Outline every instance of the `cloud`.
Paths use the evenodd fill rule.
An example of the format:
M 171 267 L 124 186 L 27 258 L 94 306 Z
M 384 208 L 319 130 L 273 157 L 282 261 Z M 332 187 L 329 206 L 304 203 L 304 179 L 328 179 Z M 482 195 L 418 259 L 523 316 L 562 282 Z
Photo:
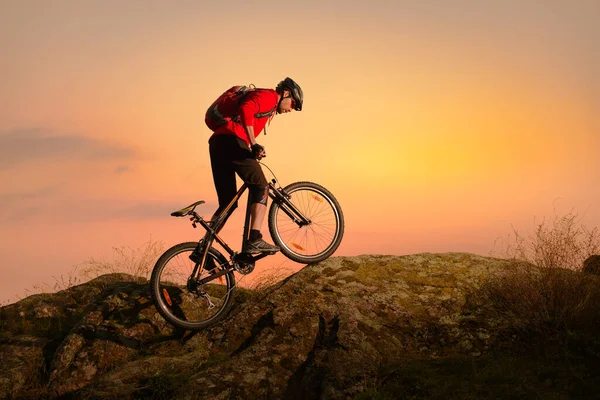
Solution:
M 130 169 L 128 166 L 124 165 L 121 165 L 117 167 L 114 172 L 117 174 L 122 174 L 131 170 Z
M 0 169 L 8 168 L 14 165 L 44 159 L 53 159 L 60 158 L 92 160 L 97 159 L 118 159 L 131 157 L 134 153 L 132 149 L 111 143 L 79 135 L 54 135 L 45 133 L 42 129 L 24 129 L 5 132 L 0 132 Z
M 14 192 L 4 193 L 0 194 L 0 222 L 5 223 L 9 223 L 20 222 L 29 219 L 36 218 L 44 213 L 48 204 L 54 202 L 57 194 L 60 194 L 62 188 L 66 186 L 65 181 L 57 184 L 51 185 L 28 191 Z
M 58 184 L 52 185 L 29 191 L 21 192 L 6 193 L 0 194 L 0 207 L 8 207 L 14 204 L 39 200 L 47 198 L 57 193 L 60 189 L 67 184 L 63 182 Z
M 6 224 L 23 222 L 34 218 L 37 220 L 47 222 L 48 220 L 64 224 L 71 223 L 90 223 L 104 221 L 115 221 L 148 220 L 170 218 L 170 213 L 183 208 L 188 205 L 177 202 L 125 202 L 114 199 L 97 199 L 75 202 L 65 201 L 55 202 L 41 201 L 40 197 L 32 198 L 38 201 L 30 201 L 22 208 L 16 206 L 14 202 L 9 206 L 0 209 L 0 223 Z M 203 204 L 195 210 L 202 215 L 208 215 L 217 209 L 217 204 Z M 14 199 L 18 195 L 14 194 L 9 198 Z M 0 197 L 0 206 L 2 206 L 2 197 Z
M 103 220 L 147 220 L 169 218 L 172 212 L 183 208 L 188 205 L 174 202 L 141 202 L 125 204 L 121 202 L 107 201 L 97 201 L 97 205 L 86 204 L 84 208 L 95 210 L 92 212 L 81 212 L 77 218 L 77 222 L 87 222 Z M 217 204 L 205 204 L 196 207 L 196 211 L 200 214 L 210 214 L 217 209 Z M 82 208 L 83 204 L 81 204 L 74 209 Z M 73 208 L 67 210 L 72 214 Z
M 117 206 L 103 209 L 98 215 L 103 219 L 111 219 L 115 218 L 120 219 L 128 219 L 143 220 L 167 217 L 174 211 L 183 207 L 174 204 L 174 203 L 145 202 L 143 203 L 139 203 L 122 206 Z

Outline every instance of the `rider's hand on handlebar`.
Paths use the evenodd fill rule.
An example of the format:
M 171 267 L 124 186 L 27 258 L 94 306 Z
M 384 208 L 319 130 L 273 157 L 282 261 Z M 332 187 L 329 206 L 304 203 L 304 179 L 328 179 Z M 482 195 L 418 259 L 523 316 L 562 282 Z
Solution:
M 265 157 L 266 157 L 266 153 L 264 147 L 261 145 L 257 143 L 255 143 L 255 144 L 251 146 L 253 157 L 258 160 L 260 160 Z

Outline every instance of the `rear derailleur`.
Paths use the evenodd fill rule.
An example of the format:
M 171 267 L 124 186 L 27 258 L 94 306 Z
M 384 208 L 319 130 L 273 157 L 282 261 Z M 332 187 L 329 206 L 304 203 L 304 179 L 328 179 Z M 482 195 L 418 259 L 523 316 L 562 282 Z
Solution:
M 209 294 L 203 290 L 200 289 L 202 285 L 198 285 L 198 284 L 197 280 L 193 278 L 189 278 L 187 282 L 187 288 L 190 293 L 194 294 L 198 297 L 196 298 L 204 297 L 207 301 L 209 310 L 215 307 L 214 303 L 212 302 Z

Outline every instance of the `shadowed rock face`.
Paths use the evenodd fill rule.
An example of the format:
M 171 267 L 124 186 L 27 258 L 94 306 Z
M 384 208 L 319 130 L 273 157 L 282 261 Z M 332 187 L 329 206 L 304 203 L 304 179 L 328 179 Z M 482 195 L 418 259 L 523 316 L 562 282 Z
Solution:
M 147 344 L 171 339 L 174 330 L 157 316 L 150 298 L 146 281 L 122 274 L 111 274 L 55 294 L 33 295 L 19 302 L 0 309 L 0 357 L 3 361 L 0 371 L 0 398 L 18 394 L 26 389 L 32 389 L 29 398 L 38 393 L 48 393 L 53 396 L 61 395 L 85 386 L 105 372 L 138 356 Z
M 384 367 L 409 357 L 444 357 L 459 354 L 476 356 L 489 350 L 494 336 L 494 321 L 481 321 L 471 309 L 465 311 L 469 293 L 491 275 L 503 273 L 510 267 L 508 261 L 462 253 L 383 256 L 335 257 L 304 269 L 263 292 L 255 293 L 239 292 L 230 316 L 219 325 L 195 334 L 175 330 L 160 317 L 152 304 L 147 283 L 125 275 L 109 275 L 56 294 L 33 296 L 0 309 L 1 339 L 0 397 L 45 395 L 51 397 L 71 394 L 89 398 L 138 398 L 167 395 L 173 398 L 310 398 L 345 399 L 363 391 L 367 383 Z
M 600 276 L 600 255 L 592 255 L 586 259 L 583 264 L 582 272 L 594 275 Z

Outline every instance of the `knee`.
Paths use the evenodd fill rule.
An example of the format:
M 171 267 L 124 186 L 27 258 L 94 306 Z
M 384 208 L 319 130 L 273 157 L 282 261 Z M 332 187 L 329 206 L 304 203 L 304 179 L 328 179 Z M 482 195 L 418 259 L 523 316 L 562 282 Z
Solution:
M 250 194 L 249 194 L 251 198 L 250 204 L 260 204 L 265 205 L 267 204 L 268 194 L 268 188 L 266 185 L 264 186 L 255 185 L 250 187 Z

